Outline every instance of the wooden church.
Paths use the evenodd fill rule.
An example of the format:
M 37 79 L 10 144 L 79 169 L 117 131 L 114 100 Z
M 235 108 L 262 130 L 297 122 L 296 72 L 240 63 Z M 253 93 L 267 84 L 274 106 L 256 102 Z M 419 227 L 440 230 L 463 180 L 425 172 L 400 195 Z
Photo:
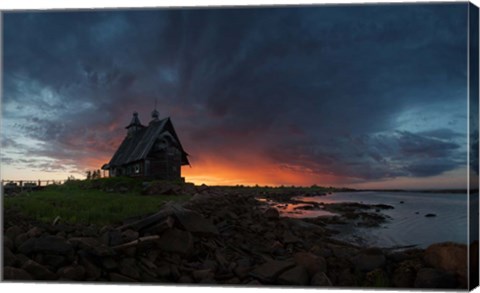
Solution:
M 184 150 L 176 133 L 169 117 L 160 120 L 158 110 L 152 112 L 152 119 L 147 126 L 142 125 L 139 119 L 137 112 L 134 112 L 130 124 L 126 127 L 127 131 L 127 135 L 111 159 L 109 163 L 104 165 L 101 169 L 108 170 L 111 177 L 119 176 L 144 177 L 167 180 L 177 180 L 181 179 L 181 165 L 189 165 L 188 155 Z

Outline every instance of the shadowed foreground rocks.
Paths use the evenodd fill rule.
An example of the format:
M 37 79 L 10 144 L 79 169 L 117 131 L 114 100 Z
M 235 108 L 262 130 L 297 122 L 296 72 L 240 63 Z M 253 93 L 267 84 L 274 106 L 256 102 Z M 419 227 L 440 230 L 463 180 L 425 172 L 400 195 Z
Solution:
M 436 244 L 425 250 L 415 249 L 396 251 L 359 247 L 331 239 L 331 233 L 321 221 L 282 218 L 277 211 L 259 202 L 251 195 L 243 195 L 234 191 L 204 188 L 183 204 L 167 204 L 156 213 L 116 225 L 100 227 L 93 225 L 67 225 L 60 222 L 52 225 L 37 222 L 24 218 L 12 210 L 5 210 L 3 279 L 10 281 L 34 280 L 80 282 L 108 282 L 185 283 L 249 285 L 316 286 L 320 287 L 341 286 L 420 288 L 466 288 L 466 246 L 450 243 Z

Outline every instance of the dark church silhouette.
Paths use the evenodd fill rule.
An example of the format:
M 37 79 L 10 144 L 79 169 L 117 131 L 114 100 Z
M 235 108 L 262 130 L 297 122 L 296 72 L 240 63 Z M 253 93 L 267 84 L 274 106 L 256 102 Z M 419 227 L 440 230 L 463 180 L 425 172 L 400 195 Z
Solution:
M 147 126 L 142 125 L 139 119 L 137 112 L 134 112 L 130 124 L 126 127 L 127 131 L 127 135 L 111 159 L 109 163 L 104 165 L 101 169 L 108 170 L 111 177 L 122 176 L 139 177 L 143 177 L 167 180 L 175 180 L 182 179 L 181 174 L 181 165 L 189 165 L 188 155 L 184 150 L 175 131 L 170 117 L 160 120 L 158 110 L 152 112 L 152 119 Z

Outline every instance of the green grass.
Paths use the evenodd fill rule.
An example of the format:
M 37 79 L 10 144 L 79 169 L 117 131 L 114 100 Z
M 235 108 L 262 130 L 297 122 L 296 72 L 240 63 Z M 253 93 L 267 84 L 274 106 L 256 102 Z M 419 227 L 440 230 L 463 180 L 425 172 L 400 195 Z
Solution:
M 59 215 L 63 222 L 89 224 L 111 224 L 125 219 L 130 217 L 139 216 L 158 211 L 161 206 L 166 202 L 171 201 L 183 201 L 189 198 L 189 196 L 170 196 L 166 195 L 150 196 L 141 196 L 136 190 L 121 194 L 117 193 L 110 193 L 88 186 L 81 186 L 87 184 L 119 183 L 113 181 L 105 180 L 99 183 L 81 181 L 68 183 L 63 185 L 53 186 L 49 186 L 42 190 L 34 192 L 26 193 L 20 196 L 4 198 L 4 208 L 18 208 L 22 214 L 36 219 L 42 221 L 51 222 Z

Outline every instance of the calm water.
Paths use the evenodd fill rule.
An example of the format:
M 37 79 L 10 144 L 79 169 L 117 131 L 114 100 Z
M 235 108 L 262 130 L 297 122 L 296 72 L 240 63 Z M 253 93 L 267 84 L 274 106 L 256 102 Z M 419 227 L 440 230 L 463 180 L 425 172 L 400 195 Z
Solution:
M 384 247 L 415 245 L 426 247 L 433 243 L 448 241 L 452 241 L 460 243 L 467 243 L 467 194 L 428 193 L 374 192 L 353 192 L 351 193 L 337 193 L 325 196 L 315 197 L 299 197 L 300 200 L 328 203 L 351 202 L 358 202 L 368 204 L 387 204 L 395 207 L 390 210 L 384 210 L 383 213 L 393 218 L 379 228 L 347 227 L 343 225 L 337 225 L 332 227 L 343 232 L 336 238 L 359 244 Z M 305 216 L 316 216 L 316 211 L 306 211 Z M 291 216 L 292 214 L 285 213 L 294 208 L 293 206 L 283 210 L 285 216 Z M 428 213 L 436 214 L 436 217 L 424 217 Z M 317 216 L 324 215 L 326 211 L 318 211 Z M 300 217 L 299 213 L 292 216 Z

